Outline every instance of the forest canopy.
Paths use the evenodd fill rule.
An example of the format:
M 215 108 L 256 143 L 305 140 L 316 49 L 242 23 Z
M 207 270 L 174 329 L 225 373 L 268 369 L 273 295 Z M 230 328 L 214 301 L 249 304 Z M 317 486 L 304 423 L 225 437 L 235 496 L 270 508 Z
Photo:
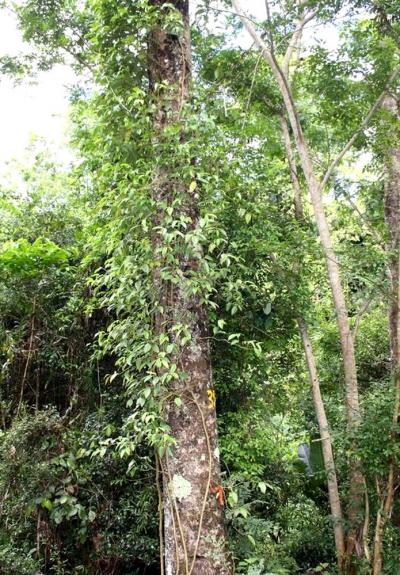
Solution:
M 400 563 L 400 4 L 394 0 L 192 0 L 2 0 L 0 13 L 13 12 L 25 50 L 0 54 L 0 77 L 25 86 L 60 64 L 73 70 L 77 81 L 69 87 L 70 161 L 64 163 L 44 140 L 34 139 L 23 160 L 10 163 L 0 177 L 0 575 L 234 575 L 397 575 Z

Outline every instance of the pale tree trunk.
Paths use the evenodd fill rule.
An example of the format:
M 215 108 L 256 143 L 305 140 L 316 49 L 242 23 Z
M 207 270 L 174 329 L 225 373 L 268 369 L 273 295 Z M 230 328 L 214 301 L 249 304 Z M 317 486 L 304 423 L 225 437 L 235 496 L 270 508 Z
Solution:
M 399 422 L 400 400 L 400 274 L 400 161 L 399 124 L 389 131 L 389 148 L 386 152 L 385 206 L 385 220 L 388 228 L 390 241 L 388 247 L 391 285 L 391 296 L 389 312 L 389 327 L 391 354 L 392 375 L 395 388 L 395 393 L 393 417 L 393 428 L 391 440 L 395 442 L 399 440 L 396 431 Z M 382 571 L 382 549 L 385 526 L 392 512 L 394 500 L 395 478 L 395 465 L 393 459 L 389 463 L 388 475 L 381 498 L 381 505 L 377 515 L 374 542 L 373 575 L 380 575 Z M 400 109 L 399 100 L 393 95 L 387 95 L 383 103 L 384 108 L 391 117 L 390 122 L 400 122 Z M 380 492 L 378 480 L 377 487 Z
M 360 409 L 354 345 L 346 303 L 338 264 L 329 228 L 319 182 L 316 176 L 307 144 L 304 137 L 296 108 L 286 79 L 277 71 L 276 76 L 279 84 L 295 139 L 298 153 L 310 196 L 322 248 L 325 258 L 338 327 L 342 353 L 344 371 L 348 430 L 352 434 L 357 430 L 360 420 Z M 347 512 L 348 519 L 347 546 L 346 552 L 347 570 L 352 573 L 351 563 L 354 555 L 360 558 L 364 556 L 364 538 L 363 534 L 364 520 L 363 516 L 364 494 L 364 481 L 360 461 L 353 457 L 349 462 L 349 504 Z
M 186 218 L 186 233 L 194 232 L 199 224 L 199 198 L 197 192 L 179 178 L 179 159 L 175 160 L 172 153 L 164 162 L 161 151 L 160 167 L 154 182 L 153 197 L 157 210 L 152 240 L 157 264 L 154 274 L 154 287 L 158 304 L 155 320 L 156 334 L 167 340 L 172 350 L 169 359 L 176 363 L 179 376 L 170 383 L 170 398 L 165 409 L 167 422 L 175 445 L 170 453 L 163 455 L 159 460 L 162 477 L 162 508 L 164 520 L 163 527 L 166 575 L 227 575 L 231 573 L 225 542 L 224 517 L 216 423 L 215 394 L 213 390 L 206 309 L 199 295 L 190 295 L 185 288 L 192 274 L 198 271 L 202 254 L 193 250 L 189 253 L 184 238 L 181 245 L 177 241 L 174 253 L 180 278 L 179 284 L 163 278 L 165 263 L 161 249 L 163 244 L 159 228 L 163 226 L 168 209 L 174 213 L 175 219 Z M 152 0 L 153 5 L 159 9 L 160 23 L 149 36 L 148 61 L 150 87 L 157 110 L 154 119 L 156 145 L 160 144 L 160 151 L 171 145 L 165 132 L 170 125 L 179 123 L 189 98 L 191 70 L 191 57 L 188 0 Z M 182 33 L 169 33 L 162 25 L 162 16 L 173 8 L 181 15 L 183 24 Z M 180 332 L 173 329 L 179 325 L 184 326 L 189 341 L 183 342 Z M 186 135 L 182 126 L 180 138 L 183 143 Z
M 328 494 L 333 525 L 336 552 L 339 572 L 342 572 L 345 554 L 345 540 L 343 528 L 343 518 L 331 438 L 324 404 L 322 396 L 315 357 L 306 323 L 303 317 L 299 316 L 297 321 L 306 359 L 314 406 L 317 419 L 322 447 L 324 466 L 327 477 Z M 281 115 L 280 120 L 281 127 L 291 178 L 294 196 L 295 216 L 298 221 L 303 220 L 304 216 L 301 195 L 301 188 L 298 175 L 296 162 L 289 131 L 285 117 Z
M 322 195 L 322 186 L 316 175 L 308 146 L 303 133 L 288 77 L 279 65 L 274 54 L 273 49 L 266 44 L 257 31 L 253 23 L 244 13 L 239 0 L 232 0 L 232 6 L 272 70 L 280 90 L 289 121 L 295 140 L 297 151 L 308 189 L 312 204 L 321 244 L 325 258 L 338 326 L 343 360 L 346 396 L 347 422 L 349 433 L 354 433 L 357 429 L 361 418 L 359 399 L 354 345 L 340 273 L 325 211 Z M 349 462 L 349 480 L 350 484 L 349 493 L 347 545 L 346 556 L 348 573 L 352 572 L 353 556 L 363 557 L 365 553 L 363 532 L 364 528 L 364 497 L 365 483 L 361 468 L 361 462 L 353 456 Z
M 316 177 L 307 144 L 304 137 L 293 100 L 284 80 L 279 77 L 282 93 L 296 142 L 297 149 L 311 199 L 321 244 L 325 258 L 337 321 L 341 346 L 344 370 L 348 429 L 350 433 L 354 433 L 359 426 L 360 418 L 360 409 L 354 343 L 339 269 L 326 216 L 319 182 Z M 351 558 L 355 555 L 359 557 L 364 557 L 364 545 L 363 528 L 364 480 L 359 459 L 353 458 L 349 462 L 349 473 L 350 489 L 349 493 L 347 546 L 348 571 L 351 572 Z
M 315 410 L 317 418 L 321 441 L 324 464 L 327 477 L 328 492 L 334 532 L 335 543 L 339 572 L 342 572 L 345 554 L 345 541 L 343 529 L 343 519 L 338 485 L 329 426 L 321 393 L 316 364 L 314 355 L 306 324 L 303 318 L 298 318 L 298 323 L 304 348 L 311 386 Z
M 301 187 L 298 175 L 296 159 L 286 118 L 282 113 L 279 117 L 282 135 L 291 178 L 294 197 L 295 217 L 300 223 L 304 218 L 304 213 L 301 195 Z

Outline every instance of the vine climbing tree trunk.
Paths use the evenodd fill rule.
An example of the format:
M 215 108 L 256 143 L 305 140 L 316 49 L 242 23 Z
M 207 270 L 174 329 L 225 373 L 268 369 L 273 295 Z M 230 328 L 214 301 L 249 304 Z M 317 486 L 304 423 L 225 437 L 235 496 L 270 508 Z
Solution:
M 389 234 L 389 242 L 388 247 L 391 288 L 391 294 L 389 310 L 389 329 L 391 353 L 392 376 L 394 384 L 394 401 L 392 439 L 393 445 L 398 439 L 397 428 L 399 423 L 400 411 L 400 145 L 399 147 L 400 103 L 399 98 L 389 93 L 384 99 L 383 106 L 388 114 L 390 128 L 388 132 L 388 148 L 386 152 L 386 172 L 384 201 L 385 205 L 385 218 Z M 385 526 L 392 512 L 394 500 L 395 480 L 395 463 L 391 457 L 385 487 L 381 490 L 377 481 L 378 488 L 381 492 L 381 505 L 377 515 L 374 542 L 373 575 L 380 575 L 382 571 L 382 549 Z
M 206 306 L 198 290 L 192 290 L 191 279 L 200 272 L 202 252 L 190 239 L 199 227 L 199 195 L 194 182 L 188 183 L 183 176 L 194 161 L 178 151 L 187 141 L 185 122 L 190 94 L 191 56 L 188 0 L 150 0 L 159 15 L 148 40 L 148 64 L 150 88 L 155 106 L 154 121 L 155 145 L 160 152 L 157 171 L 153 186 L 153 201 L 156 213 L 152 236 L 152 244 L 157 263 L 154 273 L 154 286 L 156 301 L 155 330 L 160 342 L 166 342 L 170 373 L 177 374 L 170 378 L 168 398 L 165 405 L 165 416 L 175 446 L 158 458 L 163 482 L 162 499 L 165 569 L 166 575 L 227 575 L 232 572 L 225 545 L 223 503 L 217 437 L 215 399 L 211 369 Z M 175 222 L 172 227 L 179 230 L 173 245 L 173 254 L 166 255 L 163 232 L 172 218 Z M 178 131 L 178 141 L 171 141 L 170 135 Z

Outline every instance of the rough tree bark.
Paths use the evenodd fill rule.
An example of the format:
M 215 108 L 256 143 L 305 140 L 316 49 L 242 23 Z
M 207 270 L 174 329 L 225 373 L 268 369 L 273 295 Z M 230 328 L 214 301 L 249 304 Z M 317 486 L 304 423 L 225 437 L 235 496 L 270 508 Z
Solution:
M 178 350 L 172 359 L 177 365 L 181 376 L 170 384 L 171 400 L 166 403 L 166 420 L 175 443 L 172 452 L 160 458 L 163 486 L 162 504 L 164 520 L 165 571 L 167 575 L 227 575 L 232 572 L 225 545 L 224 517 L 216 423 L 215 396 L 212 380 L 206 309 L 199 295 L 189 294 L 186 288 L 191 274 L 198 272 L 201 255 L 200 251 L 189 252 L 184 239 L 174 247 L 180 281 L 179 285 L 163 277 L 164 262 L 160 251 L 162 240 L 159 229 L 163 226 L 168 207 L 173 208 L 175 219 L 185 218 L 187 233 L 193 232 L 199 225 L 199 193 L 183 182 L 179 175 L 179 161 L 170 158 L 164 161 L 161 157 L 159 170 L 154 181 L 153 198 L 157 211 L 152 241 L 158 262 L 154 274 L 154 285 L 158 306 L 155 318 L 155 333 L 165 336 Z M 148 64 L 150 88 L 156 108 L 154 119 L 155 137 L 162 151 L 171 145 L 165 132 L 168 126 L 181 124 L 180 137 L 183 144 L 185 136 L 182 118 L 189 99 L 191 72 L 191 56 L 188 0 L 150 0 L 160 14 L 159 24 L 151 32 L 148 45 Z M 182 18 L 182 31 L 169 32 L 162 24 L 162 15 L 173 8 Z M 178 325 L 184 326 L 190 341 L 183 343 L 178 331 L 172 329 Z M 173 401 L 177 396 L 182 401 Z
M 296 144 L 296 148 L 311 200 L 320 240 L 324 255 L 335 309 L 341 345 L 345 380 L 348 431 L 352 433 L 358 428 L 361 416 L 360 409 L 354 345 L 341 277 L 326 215 L 322 194 L 323 187 L 317 176 L 307 142 L 304 136 L 295 102 L 292 93 L 288 76 L 278 62 L 275 56 L 272 43 L 269 47 L 257 31 L 253 23 L 244 13 L 241 5 L 240 0 L 231 0 L 232 6 L 270 67 L 278 85 Z M 349 495 L 347 544 L 346 555 L 346 568 L 349 573 L 353 573 L 353 556 L 363 557 L 365 553 L 363 530 L 364 526 L 363 514 L 365 481 L 362 473 L 360 460 L 353 457 L 349 462 L 349 471 L 350 491 Z M 289 47 L 293 42 L 289 41 Z
M 385 206 L 385 219 L 389 234 L 389 242 L 388 247 L 391 288 L 391 295 L 389 311 L 389 328 L 391 352 L 392 376 L 394 384 L 395 397 L 394 401 L 392 441 L 396 442 L 398 438 L 396 431 L 399 421 L 400 413 L 400 280 L 400 146 L 398 142 L 399 124 L 389 131 L 389 147 L 386 151 L 386 170 L 384 202 Z M 377 515 L 375 530 L 373 564 L 373 575 L 380 575 L 382 571 L 382 549 L 385 526 L 392 512 L 394 500 L 395 480 L 395 465 L 393 459 L 389 463 L 389 468 L 385 486 L 382 495 L 382 502 Z M 384 100 L 383 107 L 391 118 L 390 122 L 400 122 L 400 103 L 398 97 L 388 94 Z
M 332 446 L 332 440 L 330 434 L 328 421 L 321 392 L 316 361 L 306 323 L 303 317 L 298 316 L 297 321 L 304 349 L 313 399 L 314 407 L 317 419 L 321 441 L 325 472 L 326 471 L 329 500 L 332 517 L 336 552 L 339 573 L 342 572 L 345 554 L 345 540 L 343 526 L 343 518 L 339 491 Z M 294 196 L 295 216 L 298 221 L 302 221 L 304 217 L 301 195 L 301 189 L 294 152 L 286 119 L 283 115 L 280 115 L 280 122 L 291 178 Z

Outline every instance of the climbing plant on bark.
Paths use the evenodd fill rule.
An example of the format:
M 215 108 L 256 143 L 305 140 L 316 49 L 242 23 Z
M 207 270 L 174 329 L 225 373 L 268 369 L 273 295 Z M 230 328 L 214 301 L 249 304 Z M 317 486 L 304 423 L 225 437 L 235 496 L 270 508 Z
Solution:
M 187 0 L 171 2 L 154 0 L 153 4 L 159 10 L 176 10 L 175 29 L 170 30 L 162 19 L 150 32 L 148 54 L 150 88 L 154 105 L 155 147 L 160 150 L 160 160 L 154 172 L 152 199 L 156 211 L 151 239 L 155 261 L 153 275 L 154 287 L 157 300 L 154 319 L 155 331 L 161 341 L 167 344 L 168 359 L 176 369 L 169 385 L 169 399 L 165 400 L 164 411 L 173 446 L 158 453 L 163 479 L 163 505 L 165 548 L 165 568 L 168 575 L 224 574 L 230 572 L 225 543 L 223 513 L 224 499 L 216 496 L 221 485 L 216 425 L 215 396 L 211 370 L 207 311 L 201 293 L 194 290 L 190 280 L 198 272 L 203 249 L 192 240 L 200 225 L 199 194 L 196 178 L 189 183 L 181 177 L 182 161 L 165 152 L 171 146 L 170 133 L 175 132 L 174 144 L 183 146 L 189 136 L 185 131 L 186 116 L 190 111 L 191 54 L 189 22 L 189 4 Z M 175 249 L 172 262 L 164 253 L 166 217 L 173 217 L 176 223 Z M 196 158 L 187 156 L 185 161 L 195 164 Z M 158 372 L 160 378 L 166 369 L 161 367 Z

